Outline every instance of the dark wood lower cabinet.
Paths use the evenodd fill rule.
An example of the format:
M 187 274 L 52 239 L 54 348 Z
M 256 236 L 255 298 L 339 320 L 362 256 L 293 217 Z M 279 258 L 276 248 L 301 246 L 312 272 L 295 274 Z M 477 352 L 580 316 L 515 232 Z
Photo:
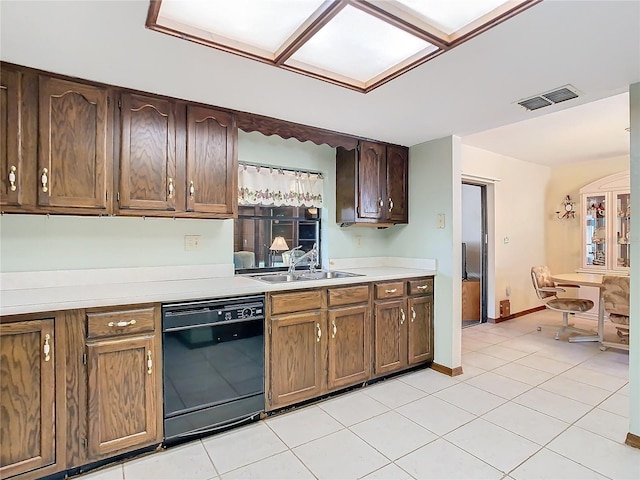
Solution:
M 328 313 L 328 336 L 327 381 L 329 390 L 365 381 L 370 377 L 371 369 L 371 363 L 370 348 L 371 344 L 370 323 L 370 309 L 367 304 L 334 309 L 330 309 Z
M 284 315 L 270 319 L 270 331 L 268 343 L 269 356 L 268 401 L 268 409 L 278 408 L 318 396 L 322 393 L 324 387 L 322 378 L 323 374 L 326 313 L 319 311 L 312 311 L 304 313 Z
M 374 356 L 375 374 L 379 375 L 396 371 L 407 366 L 407 344 L 406 313 L 405 309 L 406 301 L 402 299 L 380 302 L 376 302 L 375 307 L 375 351 Z
M 157 386 L 155 370 L 162 367 L 156 358 L 155 335 L 104 340 L 87 344 L 88 394 L 88 408 L 87 412 L 88 430 L 88 459 L 95 460 L 134 447 L 138 448 L 161 441 L 160 426 L 157 421 Z
M 39 469 L 56 463 L 56 432 L 55 423 L 56 395 L 54 319 L 43 319 L 4 324 L 0 324 L 0 368 L 1 372 L 0 409 L 0 477 L 5 478 Z
M 409 319 L 408 326 L 408 361 L 409 365 L 413 365 L 427 361 L 433 360 L 433 350 L 434 342 L 432 325 L 433 325 L 433 296 L 421 296 L 419 297 L 410 297 L 408 300 Z

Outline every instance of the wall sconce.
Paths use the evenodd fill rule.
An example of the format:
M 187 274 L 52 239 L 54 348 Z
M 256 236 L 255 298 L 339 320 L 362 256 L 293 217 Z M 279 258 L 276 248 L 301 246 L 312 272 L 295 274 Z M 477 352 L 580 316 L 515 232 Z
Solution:
M 555 212 L 559 220 L 560 219 L 574 219 L 575 217 L 574 203 L 568 194 L 562 202 L 562 211 L 557 211 Z

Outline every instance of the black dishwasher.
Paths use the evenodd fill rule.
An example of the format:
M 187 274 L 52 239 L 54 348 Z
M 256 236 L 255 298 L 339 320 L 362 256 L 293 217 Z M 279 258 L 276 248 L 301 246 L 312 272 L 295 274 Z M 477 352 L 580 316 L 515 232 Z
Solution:
M 162 307 L 163 339 L 164 418 L 164 439 L 167 444 L 213 432 L 257 418 L 265 410 L 264 397 L 264 295 L 257 295 L 213 300 L 166 304 Z

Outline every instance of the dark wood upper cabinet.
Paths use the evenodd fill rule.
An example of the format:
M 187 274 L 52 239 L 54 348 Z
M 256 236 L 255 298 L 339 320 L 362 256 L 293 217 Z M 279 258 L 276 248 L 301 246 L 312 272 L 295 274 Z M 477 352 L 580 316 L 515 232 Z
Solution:
M 54 333 L 54 319 L 42 319 L 0 325 L 0 353 L 1 383 L 0 408 L 2 419 L 0 423 L 0 477 L 5 478 L 55 464 L 56 460 L 55 410 L 56 400 Z
M 125 93 L 121 95 L 120 108 L 120 152 L 119 175 L 119 198 L 118 203 L 121 214 L 127 211 L 146 211 L 150 212 L 175 211 L 178 186 L 176 162 L 177 156 L 175 102 L 155 97 Z
M 24 184 L 21 142 L 21 105 L 22 91 L 21 87 L 22 77 L 21 73 L 4 69 L 0 78 L 0 205 L 6 205 L 21 206 L 22 192 Z
M 382 219 L 385 217 L 383 209 L 386 192 L 386 174 L 385 169 L 386 149 L 384 145 L 370 142 L 361 142 L 360 147 L 358 165 L 358 195 L 359 199 L 358 206 L 358 216 L 362 218 L 373 219 Z
M 187 210 L 191 212 L 209 213 L 228 217 L 237 215 L 237 130 L 233 114 L 203 107 L 188 104 L 187 109 L 186 189 Z
M 404 147 L 394 146 L 388 146 L 386 160 L 386 186 L 387 190 L 386 199 L 386 218 L 394 223 L 408 223 L 408 149 Z
M 98 210 L 109 213 L 108 187 L 111 183 L 112 167 L 111 147 L 112 143 L 112 116 L 110 112 L 109 92 L 107 88 L 83 84 L 41 75 L 39 84 L 38 145 L 38 206 L 73 209 Z
M 336 162 L 336 221 L 342 225 L 353 224 L 375 226 L 389 226 L 395 224 L 408 222 L 408 149 L 404 147 L 361 141 L 357 149 L 349 150 L 342 147 L 337 147 Z

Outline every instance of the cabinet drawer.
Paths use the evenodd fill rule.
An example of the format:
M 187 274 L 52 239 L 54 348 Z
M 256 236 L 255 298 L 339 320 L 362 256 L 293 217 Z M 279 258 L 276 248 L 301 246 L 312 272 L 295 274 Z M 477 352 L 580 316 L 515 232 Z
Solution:
M 87 313 L 87 337 L 92 338 L 108 336 L 112 336 L 125 335 L 133 333 L 152 332 L 154 329 L 155 308 L 151 307 L 145 308 L 97 312 Z
M 377 283 L 375 286 L 376 298 L 381 299 L 401 297 L 405 294 L 405 281 L 395 281 L 393 282 Z
M 358 286 L 328 289 L 328 307 L 352 304 L 369 302 L 369 289 L 368 285 L 361 285 Z
M 291 293 L 275 294 L 271 296 L 271 307 L 270 311 L 272 315 L 297 312 L 308 310 L 320 309 L 322 306 L 322 292 L 319 290 L 314 290 L 310 291 L 294 292 Z
M 412 280 L 408 282 L 409 284 L 409 295 L 433 294 L 433 278 L 427 278 L 423 279 L 417 280 Z

